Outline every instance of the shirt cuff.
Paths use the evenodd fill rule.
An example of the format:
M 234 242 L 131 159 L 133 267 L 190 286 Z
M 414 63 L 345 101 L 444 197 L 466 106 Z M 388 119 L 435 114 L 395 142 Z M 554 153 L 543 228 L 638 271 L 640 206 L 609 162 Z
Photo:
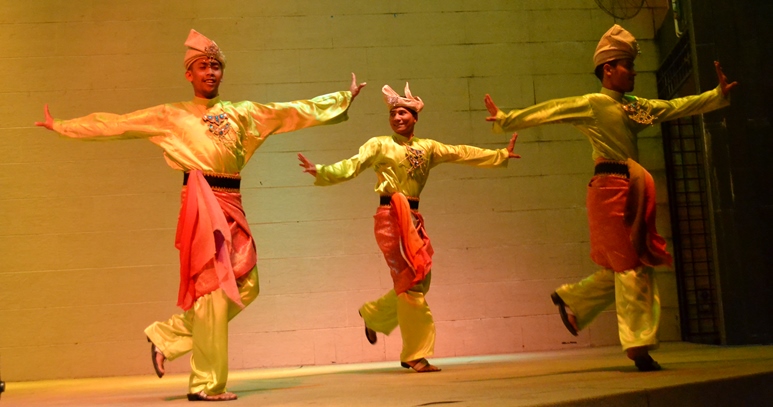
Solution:
M 505 131 L 503 127 L 502 126 L 502 122 L 506 117 L 507 116 L 503 111 L 499 110 L 498 110 L 496 115 L 496 119 L 493 123 L 493 127 L 492 128 L 493 132 L 497 134 L 504 133 Z

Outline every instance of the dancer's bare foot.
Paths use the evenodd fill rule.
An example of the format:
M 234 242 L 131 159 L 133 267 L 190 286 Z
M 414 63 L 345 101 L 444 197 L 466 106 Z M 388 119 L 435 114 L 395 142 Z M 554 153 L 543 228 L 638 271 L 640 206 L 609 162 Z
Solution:
M 197 393 L 191 393 L 187 394 L 187 399 L 190 401 L 230 401 L 238 399 L 237 395 L 231 392 L 226 392 L 215 395 L 208 395 L 202 391 Z
M 425 358 L 421 358 L 413 361 L 405 362 L 401 362 L 402 367 L 409 367 L 419 373 L 432 372 L 438 372 L 442 370 L 436 366 L 430 364 Z

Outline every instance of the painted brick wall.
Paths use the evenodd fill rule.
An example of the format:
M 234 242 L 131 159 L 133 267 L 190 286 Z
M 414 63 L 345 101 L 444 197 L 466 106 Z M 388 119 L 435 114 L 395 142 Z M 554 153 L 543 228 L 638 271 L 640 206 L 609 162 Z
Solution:
M 65 139 L 33 126 L 48 102 L 56 118 L 71 118 L 97 111 L 122 113 L 192 97 L 182 69 L 183 41 L 191 27 L 216 40 L 229 59 L 221 94 L 225 100 L 286 101 L 348 88 L 350 71 L 369 84 L 351 109 L 348 123 L 271 137 L 243 173 L 244 204 L 258 245 L 261 297 L 231 323 L 231 367 L 242 368 L 397 360 L 401 344 L 398 331 L 371 347 L 364 339 L 357 307 L 389 290 L 391 282 L 372 235 L 372 217 L 377 203 L 372 172 L 343 185 L 319 189 L 297 166 L 295 155 L 300 150 L 317 163 L 328 163 L 351 156 L 367 138 L 391 133 L 379 89 L 384 83 L 401 90 L 406 79 L 427 104 L 417 126 L 417 136 L 500 149 L 508 138 L 491 133 L 482 99 L 487 91 L 504 110 L 554 98 L 597 91 L 600 85 L 592 74 L 591 57 L 599 36 L 615 22 L 590 0 L 456 1 L 229 1 L 217 6 L 202 0 L 62 1 L 4 1 L 0 1 L 0 57 L 5 71 L 0 100 L 0 365 L 5 381 L 116 375 L 151 374 L 143 328 L 176 312 L 177 258 L 173 245 L 181 176 L 167 167 L 158 148 L 147 141 L 85 142 Z M 421 200 L 436 253 L 430 301 L 438 329 L 436 357 L 574 348 L 618 343 L 614 313 L 607 312 L 577 339 L 566 333 L 548 296 L 559 284 L 578 280 L 596 269 L 590 261 L 583 195 L 592 167 L 588 142 L 572 127 L 559 125 L 522 131 L 516 151 L 524 157 L 500 171 L 449 165 L 436 168 Z M 642 48 L 636 94 L 655 97 L 656 50 L 652 41 L 658 9 L 646 9 L 636 18 L 622 23 L 639 38 Z M 674 275 L 659 272 L 663 305 L 662 340 L 679 340 Z M 659 129 L 652 129 L 640 139 L 643 162 L 665 186 Z M 659 190 L 660 228 L 668 236 L 667 197 Z M 168 364 L 172 372 L 188 371 L 187 357 Z

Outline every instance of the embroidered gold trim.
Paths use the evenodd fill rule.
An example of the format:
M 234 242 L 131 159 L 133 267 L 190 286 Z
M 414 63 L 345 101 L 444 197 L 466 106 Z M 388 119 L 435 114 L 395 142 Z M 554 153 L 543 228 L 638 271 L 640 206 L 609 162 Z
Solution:
M 202 174 L 209 177 L 224 178 L 233 179 L 237 179 L 241 180 L 241 178 L 240 174 L 227 174 L 221 173 L 207 172 L 203 172 L 202 170 Z
M 626 175 L 618 173 L 604 172 L 600 173 L 597 173 L 593 175 L 596 176 L 611 176 L 625 179 L 629 179 L 628 178 Z
M 240 189 L 236 188 L 232 188 L 216 187 L 210 186 L 211 190 L 219 192 L 238 193 L 240 193 Z
M 626 161 L 612 160 L 601 159 L 597 159 L 595 162 L 594 167 L 600 164 L 614 164 L 623 165 L 627 167 L 628 165 Z M 625 179 L 630 178 L 624 174 L 617 172 L 603 172 L 595 173 L 594 169 L 594 176 L 613 176 Z

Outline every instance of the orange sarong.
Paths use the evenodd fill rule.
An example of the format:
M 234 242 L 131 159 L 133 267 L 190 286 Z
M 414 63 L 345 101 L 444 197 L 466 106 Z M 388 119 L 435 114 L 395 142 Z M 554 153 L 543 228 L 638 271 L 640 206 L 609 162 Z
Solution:
M 177 305 L 187 312 L 198 298 L 221 287 L 228 298 L 241 307 L 243 306 L 235 280 L 248 273 L 257 263 L 257 255 L 254 242 L 241 203 L 241 194 L 237 192 L 212 191 L 200 171 L 191 171 L 187 186 L 182 193 L 182 204 L 178 221 L 175 245 L 180 252 L 180 283 Z
M 375 216 L 375 232 L 376 240 L 389 266 L 396 294 L 404 293 L 423 280 L 431 272 L 433 250 L 430 240 L 425 230 L 423 217 L 416 211 L 411 211 L 409 204 L 405 196 L 400 193 L 394 193 L 391 199 L 391 207 L 381 206 Z
M 672 265 L 672 256 L 667 252 L 665 239 L 658 234 L 656 227 L 656 205 L 654 180 L 650 174 L 636 162 L 629 159 L 627 163 L 631 179 L 610 175 L 598 175 L 593 177 L 589 183 L 586 203 L 590 230 L 591 257 L 594 262 L 603 267 L 618 272 L 633 269 L 643 265 L 649 266 Z

